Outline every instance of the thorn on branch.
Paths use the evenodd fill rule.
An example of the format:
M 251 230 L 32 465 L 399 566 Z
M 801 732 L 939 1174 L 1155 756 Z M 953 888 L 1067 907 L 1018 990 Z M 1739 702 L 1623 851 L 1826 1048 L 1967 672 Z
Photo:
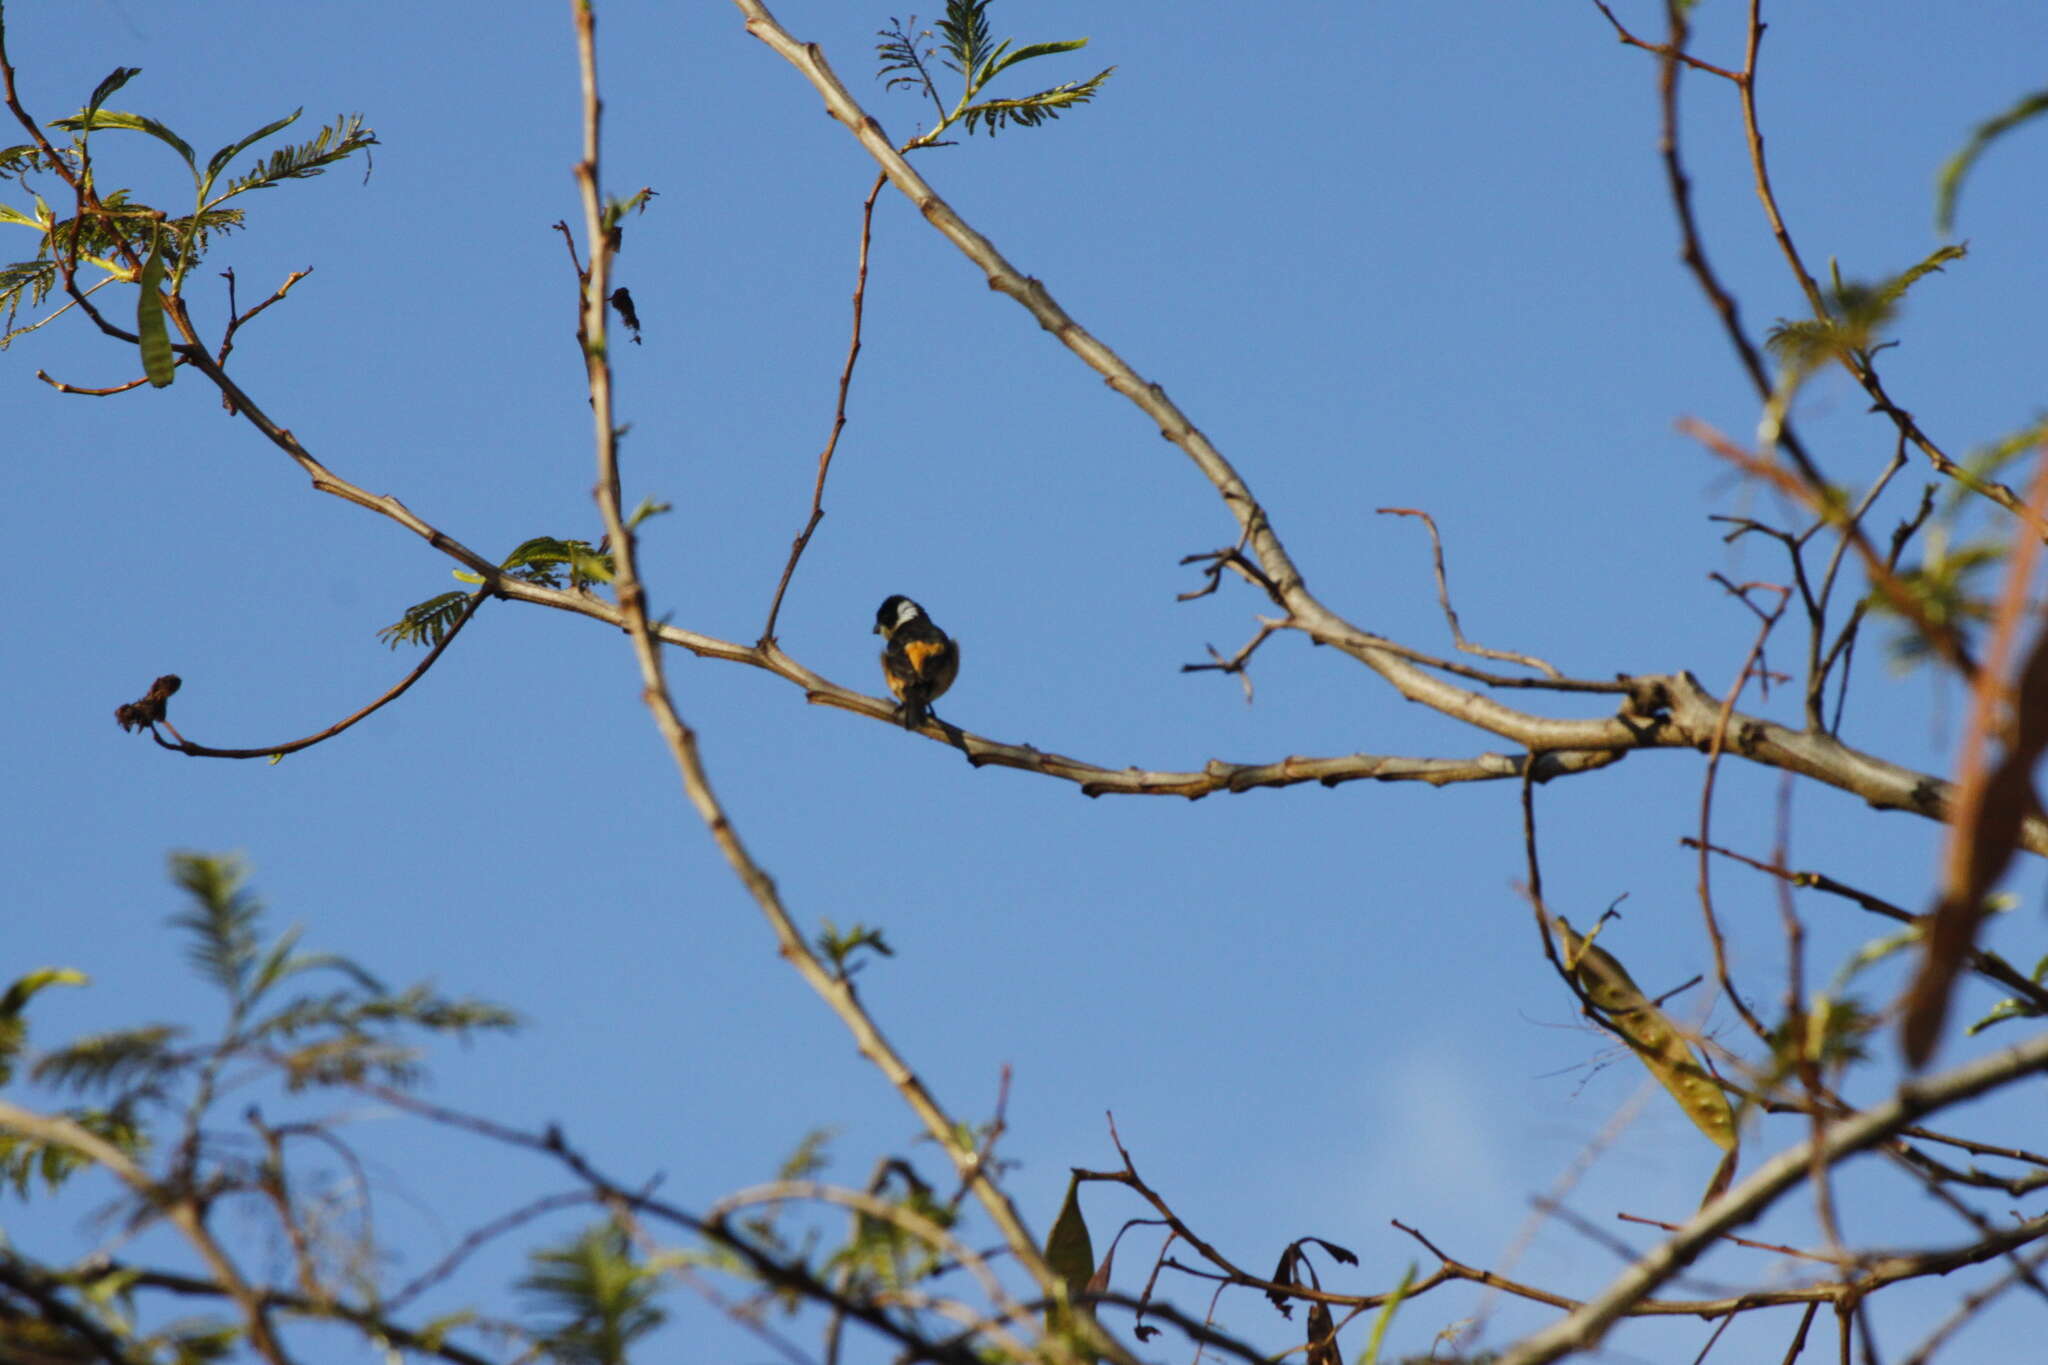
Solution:
M 573 233 L 565 220 L 557 220 L 551 227 L 561 233 L 572 261 L 572 265 L 580 281 L 587 281 L 588 275 L 577 249 Z
M 1272 634 L 1283 627 L 1284 623 L 1261 619 L 1262 623 L 1259 633 L 1235 655 L 1227 659 L 1212 645 L 1205 645 L 1214 662 L 1203 664 L 1183 664 L 1180 672 L 1219 671 L 1238 676 L 1243 688 L 1247 705 L 1251 704 L 1254 698 L 1254 690 L 1247 666 L 1251 655 Z

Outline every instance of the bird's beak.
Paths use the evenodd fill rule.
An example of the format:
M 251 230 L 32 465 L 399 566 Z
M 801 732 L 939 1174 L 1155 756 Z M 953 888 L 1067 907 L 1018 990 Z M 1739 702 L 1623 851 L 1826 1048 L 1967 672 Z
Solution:
M 885 628 L 879 621 L 873 628 L 872 633 L 880 635 L 885 634 Z

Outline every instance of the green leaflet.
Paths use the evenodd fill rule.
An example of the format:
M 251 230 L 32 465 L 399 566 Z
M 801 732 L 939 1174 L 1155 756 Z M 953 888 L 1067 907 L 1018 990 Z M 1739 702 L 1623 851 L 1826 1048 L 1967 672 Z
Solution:
M 1617 958 L 1576 933 L 1561 915 L 1553 918 L 1565 947 L 1564 960 L 1590 1001 L 1626 1036 L 1637 1056 L 1706 1135 L 1724 1150 L 1733 1151 L 1738 1140 L 1734 1115 L 1723 1090 L 1694 1055 L 1678 1025 L 1642 993 Z
M 70 968 L 43 968 L 31 972 L 17 979 L 0 998 L 0 1015 L 11 1017 L 19 1014 L 33 995 L 51 985 L 84 986 L 90 981 L 84 972 Z
M 174 149 L 196 174 L 196 158 L 189 144 L 163 124 L 149 117 L 128 112 L 91 108 L 81 114 L 54 121 L 52 125 L 69 131 L 124 130 L 145 132 Z
M 85 112 L 89 116 L 98 111 L 103 103 L 130 80 L 141 73 L 141 68 L 117 67 L 98 84 L 90 96 Z
M 1030 44 L 1005 54 L 1001 48 L 985 63 L 983 72 L 979 78 L 979 84 L 986 84 L 1005 69 L 1022 62 L 1044 56 L 1076 51 L 1086 46 L 1089 40 L 1082 38 Z M 1002 48 L 1008 48 L 1007 39 Z
M 43 968 L 31 972 L 16 980 L 0 998 L 0 1086 L 12 1079 L 13 1062 L 26 1040 L 26 1026 L 21 1016 L 28 1002 L 36 993 L 51 985 L 85 986 L 89 980 L 83 972 L 69 968 Z
M 1967 142 L 1942 168 L 1937 177 L 1936 217 L 1937 229 L 1945 234 L 1951 231 L 1962 181 L 1991 142 L 2023 123 L 2048 112 L 2048 91 L 2039 91 L 2023 98 L 2004 113 L 1980 125 Z
M 253 144 L 281 130 L 297 120 L 303 112 L 303 106 L 290 114 L 268 124 L 238 141 L 220 149 L 209 161 L 202 190 L 202 197 L 210 188 L 212 183 L 234 158 Z
M 1417 1279 L 1417 1267 L 1411 1262 L 1393 1292 L 1389 1295 L 1375 1319 L 1365 1352 L 1360 1357 L 1361 1365 L 1377 1365 L 1387 1329 Z
M 1048 1236 L 1045 1252 L 1046 1263 L 1061 1283 L 1065 1302 L 1049 1308 L 1046 1314 L 1047 1333 L 1071 1332 L 1073 1321 L 1071 1304 L 1085 1292 L 1094 1272 L 1092 1241 L 1078 1201 L 1080 1178 L 1078 1170 L 1073 1175 L 1064 1201 Z
M 173 383 L 175 362 L 165 320 L 162 292 L 165 271 L 160 238 L 154 242 L 139 278 L 140 289 L 137 324 L 143 368 L 151 384 L 159 389 Z

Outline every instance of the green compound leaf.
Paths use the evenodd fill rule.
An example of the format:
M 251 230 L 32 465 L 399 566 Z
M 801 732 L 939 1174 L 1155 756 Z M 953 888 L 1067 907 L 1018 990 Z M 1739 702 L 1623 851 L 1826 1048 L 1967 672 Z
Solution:
M 470 595 L 459 591 L 441 594 L 407 608 L 398 622 L 380 629 L 377 634 L 392 650 L 402 643 L 430 646 L 440 645 L 461 615 Z M 458 577 L 478 582 L 483 581 L 474 576 L 458 573 Z
M 303 112 L 302 107 L 289 114 L 268 124 L 240 140 L 217 151 L 209 161 L 205 175 L 209 186 L 235 157 L 252 145 L 281 130 L 297 120 Z
M 984 101 L 971 105 L 960 114 L 970 134 L 979 126 L 992 136 L 1000 128 L 1007 126 L 1036 127 L 1058 118 L 1061 112 L 1091 100 L 1114 71 L 1112 66 L 1083 81 L 1066 83 L 1025 97 Z
M 362 114 L 342 114 L 306 142 L 280 149 L 248 172 L 232 180 L 215 203 L 247 191 L 271 187 L 286 179 L 299 179 L 320 175 L 329 167 L 360 151 L 379 144 L 374 132 L 364 127 Z M 264 134 L 252 135 L 251 142 Z

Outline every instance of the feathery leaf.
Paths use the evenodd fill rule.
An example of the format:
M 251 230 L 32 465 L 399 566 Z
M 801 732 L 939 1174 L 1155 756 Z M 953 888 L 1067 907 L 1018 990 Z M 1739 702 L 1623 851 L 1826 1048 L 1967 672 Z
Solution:
M 251 190 L 269 188 L 286 179 L 305 178 L 322 174 L 326 168 L 359 151 L 378 144 L 373 131 L 364 128 L 362 114 L 345 114 L 320 129 L 314 138 L 300 144 L 280 149 L 246 174 L 231 181 L 226 190 L 211 202 L 216 204 L 230 197 Z
M 627 1235 L 616 1224 L 604 1223 L 587 1230 L 568 1243 L 532 1254 L 533 1270 L 519 1285 L 549 1320 L 538 1333 L 545 1350 L 566 1365 L 625 1365 L 630 1344 L 658 1327 L 666 1315 L 654 1302 L 660 1287 L 658 1273 L 635 1261 Z
M 376 635 L 394 649 L 401 643 L 435 646 L 440 644 L 461 614 L 470 595 L 459 590 L 438 595 L 407 608 L 398 622 L 380 629 Z

